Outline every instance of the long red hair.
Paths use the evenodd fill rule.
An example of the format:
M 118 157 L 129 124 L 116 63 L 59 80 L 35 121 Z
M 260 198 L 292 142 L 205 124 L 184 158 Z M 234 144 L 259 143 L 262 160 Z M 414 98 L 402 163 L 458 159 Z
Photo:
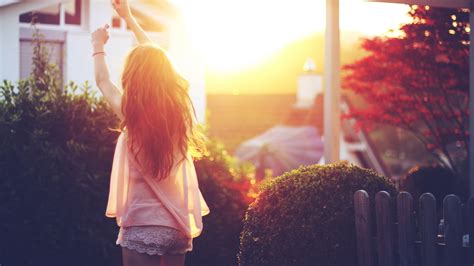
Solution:
M 124 116 L 121 126 L 122 131 L 126 128 L 128 135 L 128 143 L 135 159 L 145 172 L 160 180 L 169 176 L 177 160 L 184 160 L 190 146 L 195 151 L 202 149 L 202 145 L 194 128 L 195 115 L 194 108 L 188 94 L 189 84 L 176 70 L 165 51 L 153 44 L 145 44 L 134 47 L 127 56 L 122 76 L 122 85 L 124 92 L 122 99 L 122 112 Z

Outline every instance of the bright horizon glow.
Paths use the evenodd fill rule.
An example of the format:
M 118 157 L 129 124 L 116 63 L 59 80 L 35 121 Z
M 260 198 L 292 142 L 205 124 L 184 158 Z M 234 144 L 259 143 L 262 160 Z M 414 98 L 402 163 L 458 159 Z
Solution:
M 286 45 L 299 39 L 318 32 L 324 32 L 325 24 L 325 1 L 321 0 L 205 0 L 198 1 L 191 0 L 172 0 L 182 11 L 193 45 L 204 60 L 208 70 L 212 72 L 235 72 L 257 64 L 269 57 Z M 355 32 L 370 36 L 386 34 L 389 29 L 397 29 L 400 24 L 409 21 L 407 5 L 379 3 L 368 3 L 361 0 L 341 0 L 340 7 L 341 30 Z

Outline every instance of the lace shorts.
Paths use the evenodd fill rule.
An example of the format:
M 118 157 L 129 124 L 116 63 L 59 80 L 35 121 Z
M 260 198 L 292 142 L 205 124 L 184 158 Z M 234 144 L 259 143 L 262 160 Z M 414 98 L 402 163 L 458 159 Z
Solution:
M 161 226 L 134 226 L 130 227 L 121 227 L 117 239 L 116 244 L 128 249 L 136 251 L 140 253 L 145 253 L 149 255 L 183 254 L 192 250 L 192 238 L 189 238 L 180 231 L 171 227 Z

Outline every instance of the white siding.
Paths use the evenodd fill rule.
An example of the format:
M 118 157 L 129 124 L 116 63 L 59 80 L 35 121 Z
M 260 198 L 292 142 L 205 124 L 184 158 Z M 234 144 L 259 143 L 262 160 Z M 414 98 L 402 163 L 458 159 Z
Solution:
M 90 44 L 90 34 L 87 32 L 70 32 L 67 34 L 66 49 L 66 58 L 67 62 L 66 66 L 67 80 L 71 80 L 79 84 L 83 84 L 85 81 L 89 81 L 95 88 L 92 56 L 92 48 Z M 120 76 L 123 64 L 123 60 L 127 52 L 133 46 L 133 38 L 128 34 L 112 34 L 105 48 L 107 59 L 109 65 L 111 78 L 116 84 L 120 84 Z
M 1 64 L 0 73 L 0 80 L 6 79 L 15 82 L 19 77 L 19 26 L 18 17 L 14 15 L 6 14 L 0 14 L 0 40 L 1 44 L 0 48 L 0 66 Z

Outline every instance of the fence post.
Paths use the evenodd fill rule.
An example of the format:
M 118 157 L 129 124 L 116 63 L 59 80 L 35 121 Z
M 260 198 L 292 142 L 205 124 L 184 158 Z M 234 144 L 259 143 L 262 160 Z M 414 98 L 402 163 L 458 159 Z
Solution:
M 376 216 L 377 236 L 378 256 L 379 266 L 390 266 L 394 265 L 393 244 L 393 235 L 392 231 L 393 226 L 392 211 L 390 204 L 390 194 L 385 191 L 379 191 L 375 197 L 375 208 Z
M 461 203 L 460 199 L 456 195 L 450 194 L 445 197 L 443 201 L 443 215 L 444 217 L 446 230 L 445 231 L 446 253 L 446 265 L 461 265 L 462 251 L 462 226 L 461 207 Z
M 419 211 L 420 222 L 421 228 L 422 246 L 421 250 L 422 260 L 422 265 L 427 266 L 437 266 L 436 240 L 437 242 L 437 229 L 436 201 L 435 197 L 430 193 L 425 193 L 420 196 L 419 201 L 420 206 Z
M 400 258 L 399 266 L 410 266 L 415 265 L 414 248 L 414 238 L 415 232 L 414 228 L 413 211 L 413 207 L 412 203 L 413 199 L 411 194 L 407 192 L 400 192 L 397 197 L 398 235 L 398 246 Z
M 357 246 L 358 266 L 373 266 L 372 245 L 371 213 L 370 212 L 370 200 L 368 195 L 365 190 L 359 190 L 354 193 L 354 200 L 355 220 L 356 232 Z

